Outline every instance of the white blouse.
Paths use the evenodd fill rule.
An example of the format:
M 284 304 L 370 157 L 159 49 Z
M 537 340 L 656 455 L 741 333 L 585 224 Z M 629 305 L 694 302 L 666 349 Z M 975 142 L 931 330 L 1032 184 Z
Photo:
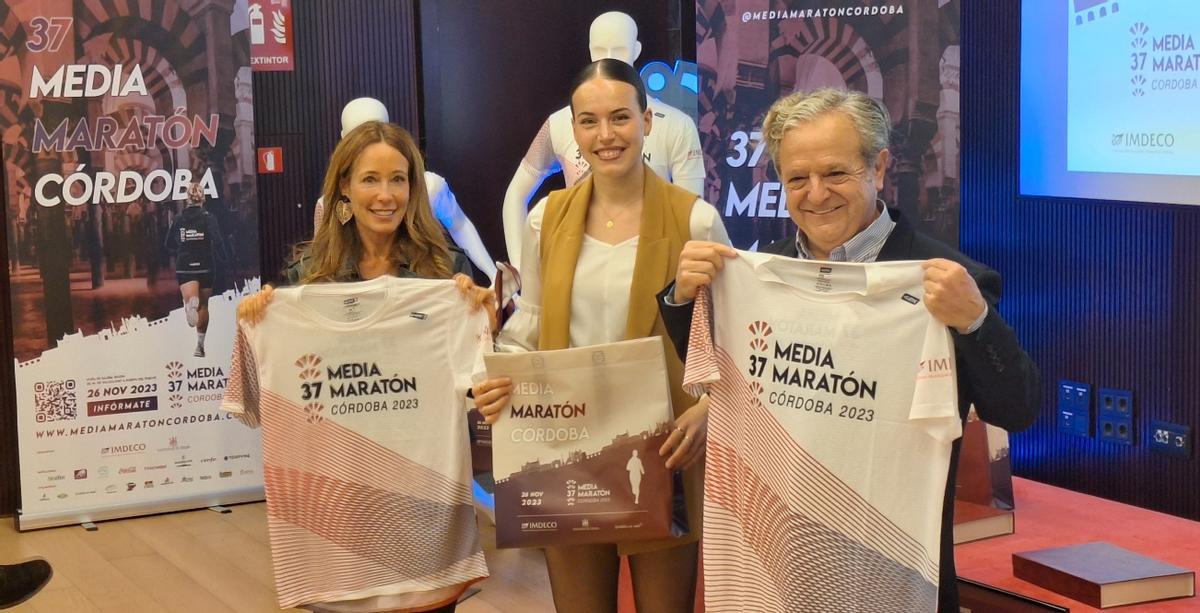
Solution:
M 576 266 L 571 296 L 570 327 L 570 347 L 577 347 L 623 340 L 629 306 L 629 292 L 633 276 L 639 237 L 635 236 L 613 246 L 585 234 Z M 543 198 L 528 215 L 522 242 L 521 269 L 522 292 L 517 301 L 518 309 L 501 330 L 497 340 L 497 349 L 501 351 L 529 351 L 537 349 L 540 318 L 541 290 L 540 267 L 540 231 L 547 200 Z M 731 244 L 718 212 L 710 203 L 697 199 L 692 208 L 689 222 L 692 239 Z

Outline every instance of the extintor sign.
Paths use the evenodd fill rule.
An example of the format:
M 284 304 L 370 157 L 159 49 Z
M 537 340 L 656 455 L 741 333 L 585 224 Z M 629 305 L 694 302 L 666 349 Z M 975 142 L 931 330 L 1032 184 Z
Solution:
M 258 174 L 275 174 L 283 172 L 283 160 L 281 147 L 261 147 L 257 149 L 258 169 Z
M 293 14 L 291 10 L 291 0 L 256 0 L 249 4 L 249 27 L 252 70 L 256 72 L 279 71 L 294 71 L 294 40 Z

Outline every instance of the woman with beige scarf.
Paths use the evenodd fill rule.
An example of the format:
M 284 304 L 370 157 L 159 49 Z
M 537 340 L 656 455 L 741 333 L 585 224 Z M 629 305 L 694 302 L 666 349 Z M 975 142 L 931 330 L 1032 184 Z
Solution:
M 644 138 L 654 127 L 641 79 L 632 65 L 606 58 L 590 64 L 576 77 L 571 92 L 572 131 L 584 159 L 591 165 L 590 175 L 568 189 L 556 191 L 536 205 L 527 218 L 522 257 L 523 292 L 518 311 L 503 328 L 498 340 L 501 350 L 550 350 L 655 336 L 663 338 L 677 427 L 659 452 L 668 456 L 667 467 L 684 471 L 690 530 L 684 537 L 659 541 L 546 548 L 546 557 L 555 604 L 558 612 L 616 612 L 620 555 L 628 556 L 637 607 L 641 611 L 690 613 L 694 605 L 708 399 L 688 396 L 681 388 L 682 368 L 659 320 L 655 295 L 672 281 L 683 244 L 692 239 L 729 243 L 717 210 L 694 195 L 661 179 L 643 161 Z M 512 395 L 511 380 L 501 377 L 486 380 L 473 388 L 476 405 L 491 423 L 500 418 Z

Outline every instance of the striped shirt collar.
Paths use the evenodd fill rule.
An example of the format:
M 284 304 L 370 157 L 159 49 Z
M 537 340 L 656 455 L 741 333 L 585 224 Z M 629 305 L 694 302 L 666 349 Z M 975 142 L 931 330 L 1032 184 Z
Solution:
M 887 206 L 879 199 L 880 213 L 874 221 L 866 228 L 843 244 L 833 249 L 826 258 L 830 261 L 868 263 L 876 260 L 886 240 L 896 225 L 890 216 Z M 796 239 L 796 244 L 799 257 L 803 259 L 816 259 L 808 247 L 807 239 L 798 228 Z

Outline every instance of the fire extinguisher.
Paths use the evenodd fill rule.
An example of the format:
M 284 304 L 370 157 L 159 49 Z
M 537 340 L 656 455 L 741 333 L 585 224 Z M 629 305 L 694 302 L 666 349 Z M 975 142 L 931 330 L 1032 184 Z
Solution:
M 265 43 L 265 34 L 264 19 L 260 5 L 256 3 L 249 5 L 250 33 L 251 44 L 259 45 Z

